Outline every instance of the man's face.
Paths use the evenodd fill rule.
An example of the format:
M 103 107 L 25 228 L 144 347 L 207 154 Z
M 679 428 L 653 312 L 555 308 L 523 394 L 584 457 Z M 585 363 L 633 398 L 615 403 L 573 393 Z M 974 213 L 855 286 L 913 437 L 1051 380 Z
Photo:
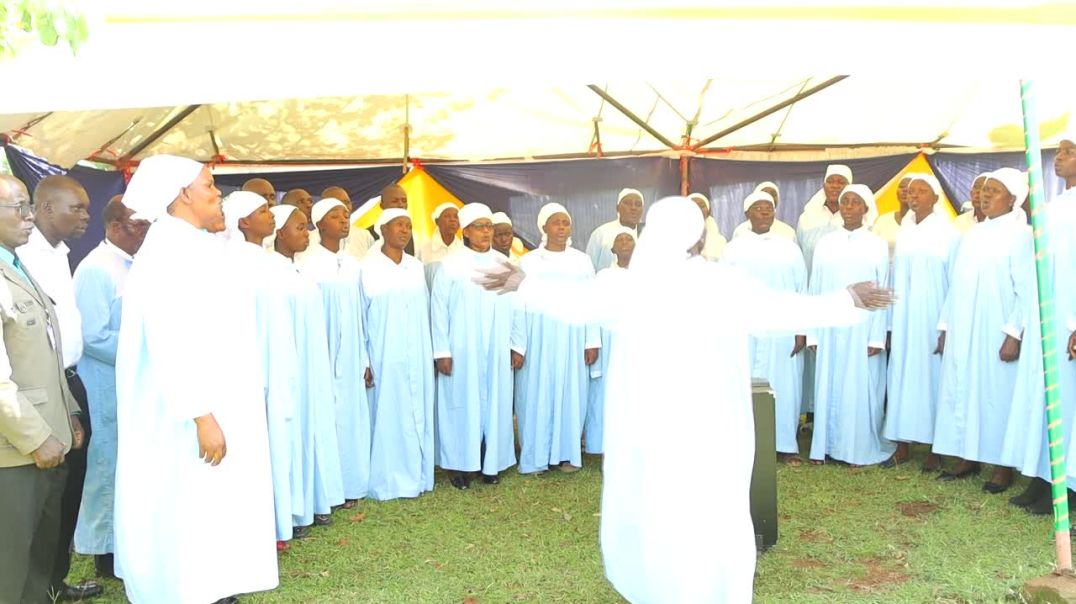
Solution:
M 833 174 L 826 178 L 823 188 L 825 196 L 827 202 L 836 202 L 841 191 L 848 186 L 849 182 L 843 175 Z
M 765 233 L 769 231 L 775 219 L 774 205 L 765 200 L 761 200 L 753 203 L 748 209 L 746 213 L 746 218 L 750 221 L 752 230 L 757 233 Z
M 909 207 L 909 203 L 908 190 L 911 182 L 911 178 L 904 178 L 898 183 L 897 192 L 897 197 L 901 207 Z
M 149 221 L 132 219 L 134 212 L 125 206 L 122 219 L 111 223 L 106 227 L 108 239 L 125 252 L 132 256 L 136 254 L 144 241 L 150 225 Z
M 513 244 L 514 233 L 513 226 L 509 224 L 496 224 L 494 228 L 492 240 L 492 247 L 499 252 L 507 256 L 510 252 Z
M 494 227 L 490 219 L 482 218 L 476 220 L 463 230 L 464 236 L 467 238 L 470 248 L 476 251 L 485 252 L 489 250 L 491 246 L 494 234 Z
M 454 208 L 443 210 L 436 221 L 437 227 L 441 233 L 449 233 L 453 235 L 459 231 L 459 226 L 458 210 Z
M 974 182 L 970 191 L 972 205 L 975 210 L 980 210 L 981 206 L 981 191 L 986 178 L 985 176 L 979 176 Z
M 621 223 L 626 226 L 633 227 L 637 226 L 641 219 L 643 211 L 643 200 L 639 195 L 633 194 L 629 194 L 619 201 L 617 206 L 618 216 Z
M 275 217 L 269 210 L 268 203 L 261 206 L 253 212 L 241 222 L 240 226 L 246 235 L 251 236 L 259 242 L 272 234 L 276 230 Z M 245 225 L 241 223 L 245 221 Z
M 350 228 L 349 215 L 345 207 L 336 206 L 329 211 L 325 215 L 317 225 L 319 232 L 324 239 L 339 240 L 348 236 Z
M 190 207 L 198 226 L 211 232 L 223 232 L 225 224 L 221 200 L 221 192 L 216 188 L 212 174 L 208 167 L 203 167 L 199 175 L 192 184 L 184 188 L 183 193 L 189 199 Z
M 295 197 L 293 201 L 296 207 L 306 215 L 308 219 L 312 214 L 313 198 L 307 191 L 300 191 Z
M 62 240 L 68 241 L 77 239 L 85 233 L 89 222 L 89 206 L 90 202 L 87 192 L 80 186 L 69 188 L 65 187 L 54 191 L 47 203 L 37 203 L 37 220 L 47 220 L 53 227 Z
M 309 246 L 309 235 L 308 224 L 306 216 L 300 212 L 295 211 L 290 213 L 289 217 L 284 226 L 277 233 L 277 241 L 286 249 L 296 253 L 305 251 Z
M 867 211 L 867 206 L 862 197 L 853 192 L 848 192 L 841 197 L 839 204 L 839 210 L 846 229 L 855 229 L 862 226 L 863 219 Z
M 393 209 L 391 208 L 407 209 L 407 195 L 403 188 L 399 187 L 390 187 L 383 192 L 380 204 L 383 209 Z
M 1076 177 L 1076 145 L 1073 141 L 1063 140 L 1060 144 L 1055 158 L 1054 165 L 1055 174 L 1062 179 L 1068 179 Z
M 2 178 L 0 182 L 0 212 L 0 244 L 11 251 L 20 246 L 26 244 L 32 231 L 34 218 L 33 209 L 30 203 L 30 196 L 26 188 L 21 182 L 11 178 Z
M 985 180 L 980 193 L 980 208 L 982 213 L 988 218 L 996 218 L 1005 214 L 1011 211 L 1015 203 L 1015 196 L 1009 193 L 1002 183 L 991 178 Z
M 613 254 L 619 259 L 630 259 L 636 245 L 635 238 L 626 233 L 620 233 L 615 237 L 612 247 Z
M 921 180 L 915 180 L 908 185 L 906 194 L 908 207 L 917 214 L 925 214 L 931 212 L 938 198 L 929 184 Z
M 547 236 L 548 243 L 552 244 L 557 247 L 566 246 L 572 230 L 570 218 L 564 212 L 559 212 L 548 218 L 543 228 Z
M 402 216 L 394 219 L 382 226 L 382 234 L 384 238 L 384 245 L 389 246 L 395 249 L 403 250 L 411 240 L 412 234 L 412 223 L 410 217 Z

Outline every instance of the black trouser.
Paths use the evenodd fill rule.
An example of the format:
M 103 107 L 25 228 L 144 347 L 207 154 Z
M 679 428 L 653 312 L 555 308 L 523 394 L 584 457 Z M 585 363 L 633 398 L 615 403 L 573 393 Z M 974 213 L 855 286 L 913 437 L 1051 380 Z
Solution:
M 80 378 L 73 369 L 66 369 L 68 387 L 82 412 L 81 421 L 85 436 L 83 445 L 79 450 L 72 449 L 65 458 L 68 469 L 67 478 L 62 500 L 59 533 L 51 584 L 54 589 L 61 590 L 70 568 L 73 537 L 81 503 L 86 472 L 86 453 L 89 445 L 91 430 L 86 390 Z
M 67 468 L 65 463 L 54 469 L 42 470 L 31 464 L 10 468 L 0 468 L 0 603 L 36 604 L 53 602 L 49 593 L 53 567 L 57 558 L 56 551 L 60 521 L 61 503 L 66 484 Z

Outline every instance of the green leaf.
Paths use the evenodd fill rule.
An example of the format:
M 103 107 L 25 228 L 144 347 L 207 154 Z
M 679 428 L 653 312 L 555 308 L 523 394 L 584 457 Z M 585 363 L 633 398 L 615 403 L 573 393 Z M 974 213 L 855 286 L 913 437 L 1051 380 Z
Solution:
M 45 46 L 55 46 L 59 40 L 59 36 L 55 27 L 52 14 L 46 13 L 42 13 L 38 15 L 38 22 L 37 26 L 39 39 Z
M 32 31 L 33 23 L 33 18 L 31 13 L 28 7 L 24 7 L 22 11 L 21 20 L 20 18 L 19 26 L 23 31 L 28 33 Z

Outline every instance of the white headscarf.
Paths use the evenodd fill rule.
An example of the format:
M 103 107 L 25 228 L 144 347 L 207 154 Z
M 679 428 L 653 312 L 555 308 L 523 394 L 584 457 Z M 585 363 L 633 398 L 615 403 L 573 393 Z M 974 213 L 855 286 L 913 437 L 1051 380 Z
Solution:
M 848 184 L 841 192 L 838 197 L 838 202 L 847 192 L 855 193 L 862 198 L 867 207 L 867 211 L 863 219 L 863 225 L 868 226 L 873 224 L 878 217 L 876 200 L 874 195 L 870 188 L 865 185 L 859 184 Z
M 148 157 L 142 160 L 130 181 L 124 194 L 124 204 L 134 212 L 132 218 L 154 221 L 166 214 L 168 206 L 178 197 L 182 189 L 192 184 L 197 178 L 203 168 L 201 163 L 187 158 L 171 155 L 161 154 Z
M 223 201 L 222 205 L 225 221 L 225 230 L 223 234 L 226 239 L 244 241 L 245 237 L 238 225 L 240 219 L 247 217 L 267 203 L 265 198 L 255 193 L 247 191 L 235 191 L 227 196 Z
M 341 207 L 346 209 L 346 205 L 340 200 L 330 197 L 326 197 L 315 203 L 312 207 L 311 214 L 311 218 L 316 230 L 318 224 L 330 211 L 336 207 Z
M 466 228 L 478 219 L 485 218 L 492 220 L 494 215 L 487 205 L 480 203 L 468 203 L 461 208 L 458 212 L 460 228 Z
M 640 236 L 638 244 L 632 258 L 631 271 L 659 271 L 668 265 L 688 258 L 688 250 L 702 239 L 704 230 L 703 218 L 695 202 L 685 197 L 666 197 L 658 201 L 649 209 L 647 227 Z
M 630 195 L 637 195 L 644 204 L 645 206 L 645 199 L 643 195 L 639 190 L 631 188 L 623 188 L 619 193 L 617 199 L 617 205 L 626 197 Z
M 772 205 L 776 206 L 773 198 L 770 194 L 757 189 L 756 191 L 746 197 L 743 204 L 744 212 L 746 213 L 754 203 L 761 201 L 767 201 Z
M 1014 204 L 1014 209 L 1019 209 L 1028 195 L 1029 189 L 1028 177 L 1026 173 L 1012 168 L 1004 167 L 988 174 L 988 179 L 996 180 L 1004 186 L 1008 192 L 1016 197 Z
M 439 219 L 441 215 L 445 210 L 452 209 L 457 209 L 458 211 L 459 206 L 451 202 L 444 202 L 437 206 L 430 217 L 435 221 Z
M 934 175 L 925 173 L 910 173 L 905 176 L 905 178 L 909 178 L 909 187 L 913 181 L 921 181 L 929 185 L 934 193 L 940 200 L 943 195 L 943 191 L 939 181 Z
M 270 212 L 273 214 L 275 221 L 275 228 L 273 233 L 263 241 L 263 247 L 270 251 L 274 251 L 276 235 L 286 224 L 292 213 L 298 210 L 296 207 L 291 205 L 277 205 L 270 208 Z
M 544 230 L 544 227 L 550 218 L 557 213 L 563 213 L 568 216 L 569 221 L 571 224 L 571 217 L 566 208 L 558 203 L 552 202 L 544 205 L 539 211 L 537 219 L 538 230 L 541 235 L 541 243 L 544 245 L 547 241 L 547 236 Z
M 398 217 L 411 217 L 407 210 L 400 208 L 391 208 L 389 209 L 383 210 L 375 225 L 375 231 L 379 237 L 382 237 L 382 227 Z
M 494 226 L 502 224 L 513 225 L 512 221 L 505 212 L 497 212 L 492 215 L 492 219 Z
M 850 185 L 853 181 L 852 170 L 847 165 L 839 164 L 832 164 L 827 167 L 823 181 L 823 184 L 830 175 L 839 175 L 845 178 Z M 823 185 L 811 198 L 805 206 L 805 210 L 812 208 L 817 208 L 825 203 L 825 191 Z

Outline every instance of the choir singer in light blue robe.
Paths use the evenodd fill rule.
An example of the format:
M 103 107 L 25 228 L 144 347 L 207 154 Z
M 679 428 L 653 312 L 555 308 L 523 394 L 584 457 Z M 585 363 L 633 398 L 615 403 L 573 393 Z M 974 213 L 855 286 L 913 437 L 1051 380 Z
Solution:
M 404 251 L 411 239 L 412 225 L 406 210 L 395 208 L 382 211 L 376 227 L 382 235 L 382 245 L 371 250 L 361 262 L 361 280 L 370 369 L 366 376 L 370 389 L 373 429 L 369 496 L 379 500 L 418 496 L 434 487 L 434 406 L 435 386 L 429 312 L 429 298 L 422 264 Z
M 888 468 L 907 461 L 910 456 L 910 443 L 932 444 L 942 356 L 936 354 L 937 324 L 948 289 L 951 263 L 961 236 L 947 217 L 934 211 L 941 194 L 940 183 L 930 174 L 909 174 L 906 196 L 910 212 L 905 215 L 896 235 L 892 287 L 897 298 L 890 312 L 891 349 L 889 356 L 887 416 L 883 436 L 897 443 L 896 453 L 882 465 Z M 932 452 L 923 463 L 923 471 L 937 471 L 940 467 L 940 458 Z
M 850 327 L 829 328 L 808 332 L 808 345 L 817 345 L 815 384 L 815 414 L 810 457 L 813 463 L 823 463 L 828 457 L 854 465 L 869 465 L 882 462 L 892 454 L 895 447 L 881 436 L 886 381 L 885 368 L 886 314 L 853 311 L 863 316 L 860 322 Z M 874 195 L 865 185 L 849 185 L 840 193 L 838 207 L 844 227 L 825 235 L 819 242 L 814 254 L 809 289 L 815 295 L 866 280 L 883 286 L 887 283 L 889 266 L 888 244 L 867 227 L 876 213 Z
M 434 278 L 431 296 L 431 321 L 434 356 L 437 372 L 437 426 L 439 466 L 452 472 L 451 484 L 460 489 L 469 489 L 470 473 L 481 471 L 484 484 L 498 484 L 500 472 L 515 464 L 513 413 L 513 371 L 511 363 L 511 338 L 513 326 L 512 296 L 501 296 L 485 290 L 473 281 L 477 269 L 497 268 L 509 259 L 492 248 L 493 214 L 485 204 L 471 203 L 459 210 L 459 223 L 463 230 L 463 246 L 447 254 Z
M 943 352 L 938 406 L 933 447 L 934 453 L 958 457 L 961 462 L 938 478 L 947 481 L 978 475 L 981 462 L 996 465 L 994 474 L 982 489 L 989 493 L 1001 493 L 1011 485 L 1012 469 L 1004 465 L 1003 443 L 1014 391 L 1020 343 L 1026 320 L 1026 299 L 1034 294 L 1034 270 L 1031 231 L 1019 206 L 1028 193 L 1027 175 L 1010 168 L 1003 168 L 990 174 L 984 182 L 980 197 L 980 207 L 987 219 L 973 227 L 964 235 L 955 260 L 948 293 L 938 327 L 943 333 L 938 346 Z

